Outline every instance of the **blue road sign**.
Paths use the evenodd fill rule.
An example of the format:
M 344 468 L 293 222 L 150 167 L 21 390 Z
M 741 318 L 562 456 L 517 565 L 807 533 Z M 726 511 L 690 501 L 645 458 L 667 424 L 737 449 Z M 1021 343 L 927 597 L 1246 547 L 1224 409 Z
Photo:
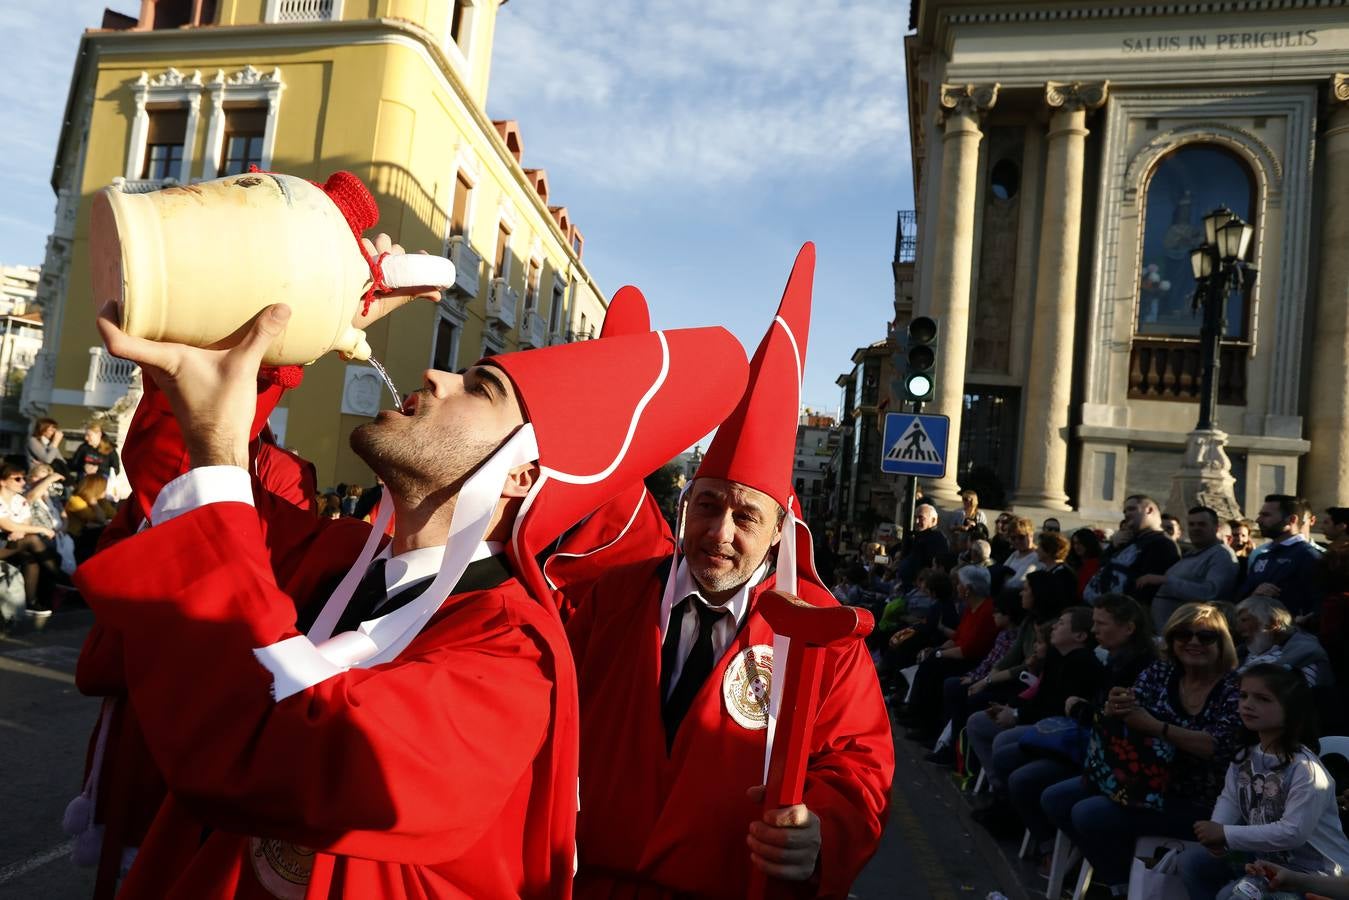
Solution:
M 881 468 L 883 473 L 939 478 L 945 476 L 950 426 L 949 417 L 942 415 L 923 415 L 907 413 L 887 413 L 885 422 Z

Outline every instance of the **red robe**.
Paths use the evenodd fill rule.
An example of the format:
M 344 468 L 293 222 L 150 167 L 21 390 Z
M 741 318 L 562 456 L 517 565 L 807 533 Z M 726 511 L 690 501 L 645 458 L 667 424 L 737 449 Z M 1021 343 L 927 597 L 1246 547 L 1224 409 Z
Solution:
M 655 560 L 608 574 L 583 596 L 568 627 L 579 678 L 581 705 L 581 805 L 577 828 L 580 868 L 576 883 L 577 898 L 654 898 L 683 895 L 744 900 L 751 864 L 745 838 L 750 823 L 762 817 L 762 807 L 748 800 L 746 790 L 763 782 L 766 731 L 745 729 L 729 715 L 723 699 L 723 678 L 730 662 L 751 645 L 772 645 L 773 633 L 756 609 L 757 597 L 777 583 L 772 575 L 752 591 L 744 624 L 696 697 L 667 756 L 660 701 L 662 560 Z M 878 845 L 888 809 L 894 762 L 890 725 L 873 664 L 861 641 L 828 656 L 803 802 L 821 818 L 822 853 L 813 881 L 801 885 L 803 896 L 846 897 L 852 881 Z M 809 584 L 801 585 L 806 599 L 820 606 L 838 602 Z
M 271 677 L 251 651 L 295 635 L 296 600 L 321 602 L 357 552 L 369 527 L 349 520 L 326 523 L 263 494 L 259 510 L 239 503 L 213 503 L 129 538 L 93 557 L 75 575 L 82 593 L 105 624 L 121 634 L 127 690 L 169 792 L 120 895 L 124 898 L 438 898 L 566 896 L 570 890 L 575 800 L 575 687 L 564 635 L 554 612 L 531 599 L 513 577 L 494 589 L 453 595 L 397 661 L 350 671 L 276 704 L 269 695 Z M 307 890 L 285 882 L 286 866 L 312 866 Z M 263 880 L 291 889 L 270 893 Z
M 607 571 L 631 564 L 663 559 L 674 552 L 674 542 L 669 526 L 654 497 L 642 484 L 637 484 L 598 509 L 566 534 L 543 565 L 543 573 L 556 592 L 555 599 L 565 622 L 574 612 L 573 603 L 580 594 L 576 586 L 591 584 Z
M 121 636 L 97 620 L 86 638 L 76 671 L 77 688 L 85 695 L 112 698 L 114 703 L 107 727 L 102 769 L 99 775 L 94 821 L 104 827 L 103 849 L 94 891 L 94 900 L 107 900 L 113 896 L 124 850 L 140 846 L 165 796 L 165 785 L 148 752 L 135 712 L 126 705 Z M 149 378 L 124 444 L 122 458 L 134 490 L 100 538 L 101 549 L 137 532 L 163 485 L 187 471 L 190 465 L 179 427 L 164 395 Z M 264 441 L 258 435 L 250 444 L 254 473 L 267 491 L 313 514 L 315 506 L 314 466 L 296 455 Z M 259 432 L 284 391 L 279 384 L 261 381 L 252 432 Z M 86 765 L 92 765 L 97 730 L 91 737 Z

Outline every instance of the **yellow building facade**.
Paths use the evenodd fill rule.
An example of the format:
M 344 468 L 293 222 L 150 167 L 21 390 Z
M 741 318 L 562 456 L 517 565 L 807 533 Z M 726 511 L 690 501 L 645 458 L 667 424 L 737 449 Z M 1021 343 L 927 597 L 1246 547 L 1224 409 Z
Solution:
M 409 250 L 446 254 L 456 263 L 457 283 L 436 303 L 418 303 L 369 329 L 368 342 L 403 391 L 417 387 L 425 368 L 459 369 L 486 355 L 595 337 L 608 303 L 581 262 L 583 238 L 567 211 L 549 197 L 546 172 L 524 168 L 520 132 L 515 122 L 490 122 L 484 110 L 498 0 L 144 0 L 138 20 L 106 14 L 103 28 L 86 32 L 77 58 L 53 178 L 58 208 L 38 294 L 47 314 L 46 344 L 25 385 L 24 406 L 28 415 L 51 415 L 73 434 L 92 416 L 113 407 L 112 423 L 124 416 L 134 370 L 103 352 L 95 331 L 88 261 L 89 200 L 105 186 L 138 192 L 245 171 L 250 165 L 321 181 L 335 170 L 351 170 L 368 183 L 380 206 L 379 226 Z M 303 386 L 289 394 L 271 422 L 281 442 L 316 463 L 320 485 L 370 481 L 370 474 L 346 443 L 351 429 L 391 401 L 370 366 L 330 356 L 307 368 Z

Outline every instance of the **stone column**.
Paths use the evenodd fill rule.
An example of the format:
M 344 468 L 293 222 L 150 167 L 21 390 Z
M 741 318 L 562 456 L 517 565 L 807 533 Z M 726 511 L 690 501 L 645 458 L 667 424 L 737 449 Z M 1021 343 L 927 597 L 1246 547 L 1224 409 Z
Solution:
M 1349 504 L 1349 394 L 1343 387 L 1349 383 L 1349 242 L 1349 73 L 1332 77 L 1327 123 L 1315 155 L 1324 179 L 1325 210 L 1320 219 L 1322 230 L 1319 280 L 1312 345 L 1315 378 L 1309 394 L 1308 436 L 1311 444 L 1306 466 L 1308 495 L 1318 515 L 1328 506 Z
M 979 147 L 983 134 L 979 126 L 979 117 L 996 103 L 999 85 L 941 85 L 938 121 L 942 128 L 943 149 L 939 201 L 928 313 L 939 321 L 939 336 L 934 400 L 924 412 L 947 415 L 951 421 L 946 476 L 928 483 L 925 493 L 946 510 L 959 507 L 958 452 L 966 368 Z
M 1031 350 L 1026 373 L 1020 467 L 1015 506 L 1064 511 L 1070 509 L 1064 489 L 1069 438 L 1069 414 L 1077 298 L 1087 113 L 1105 104 L 1108 83 L 1091 84 L 1047 82 L 1046 101 L 1052 110 L 1047 137 L 1047 158 L 1040 231 L 1036 289 L 1031 326 Z

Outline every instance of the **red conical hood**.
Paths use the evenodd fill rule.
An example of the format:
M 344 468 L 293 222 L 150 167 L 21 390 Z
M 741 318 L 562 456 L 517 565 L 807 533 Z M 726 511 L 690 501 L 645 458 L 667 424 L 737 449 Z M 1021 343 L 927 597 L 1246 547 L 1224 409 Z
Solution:
M 518 575 L 537 599 L 552 598 L 537 562 L 538 554 L 570 527 L 604 503 L 633 486 L 713 428 L 724 418 L 745 388 L 747 369 L 741 345 L 723 328 L 711 327 L 621 336 L 498 356 L 482 362 L 500 367 L 513 382 L 527 420 L 534 428 L 541 477 L 517 514 L 509 551 Z
M 601 330 L 601 338 L 615 337 L 625 335 L 646 333 L 651 330 L 648 306 L 640 290 L 633 286 L 627 285 L 620 288 L 611 298 Z
M 808 337 L 815 256 L 813 243 L 807 242 L 799 251 L 775 318 L 751 360 L 749 382 L 737 407 L 720 427 L 695 476 L 713 477 L 744 484 L 769 495 L 785 509 L 790 506 L 795 443 L 801 398 L 800 393 Z

